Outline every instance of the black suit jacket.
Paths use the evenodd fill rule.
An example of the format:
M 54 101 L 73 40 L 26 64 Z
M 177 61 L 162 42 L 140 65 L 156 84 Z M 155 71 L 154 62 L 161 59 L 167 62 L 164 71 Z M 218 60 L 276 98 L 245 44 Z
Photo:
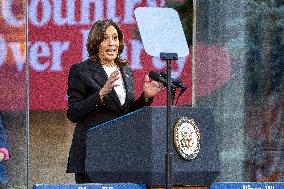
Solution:
M 130 67 L 126 66 L 121 67 L 120 70 L 123 80 L 126 92 L 126 99 L 124 105 L 121 105 L 118 97 L 114 89 L 104 99 L 103 103 L 100 98 L 99 92 L 106 82 L 108 77 L 100 62 L 96 62 L 89 59 L 80 63 L 72 65 L 69 72 L 68 81 L 68 107 L 67 116 L 72 122 L 77 123 L 74 131 L 72 143 L 69 154 L 67 172 L 84 173 L 85 171 L 86 143 L 86 133 L 89 128 L 118 117 L 147 105 L 151 104 L 152 100 L 146 102 L 142 95 L 135 101 L 134 93 L 133 76 Z

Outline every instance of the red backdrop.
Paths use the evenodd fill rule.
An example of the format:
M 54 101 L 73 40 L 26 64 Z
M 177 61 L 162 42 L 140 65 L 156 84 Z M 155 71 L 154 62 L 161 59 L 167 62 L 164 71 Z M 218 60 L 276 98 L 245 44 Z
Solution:
M 111 18 L 119 22 L 125 36 L 125 44 L 124 57 L 127 58 L 134 73 L 135 82 L 136 96 L 141 94 L 144 77 L 152 70 L 160 71 L 165 70 L 166 64 L 158 59 L 154 59 L 145 53 L 143 49 L 143 45 L 137 36 L 137 27 L 133 13 L 135 8 L 141 6 L 164 6 L 165 2 L 161 0 L 153 1 L 136 0 L 134 1 L 103 0 L 92 3 L 88 0 L 67 1 L 29 0 L 28 31 L 28 36 L 29 94 L 30 110 L 65 110 L 67 106 L 67 98 L 66 94 L 67 86 L 67 77 L 70 66 L 87 58 L 85 45 L 87 35 L 92 23 L 98 19 L 103 18 Z M 12 2 L 14 3 L 8 3 L 2 8 L 7 14 L 1 16 L 1 26 L 2 36 L 0 36 L 0 47 L 7 52 L 5 56 L 0 56 L 1 87 L 5 92 L 1 94 L 0 109 L 20 109 L 24 108 L 25 102 L 25 52 L 24 45 L 25 41 L 23 3 Z M 178 105 L 191 104 L 191 56 L 184 57 L 173 63 L 173 76 L 178 77 L 188 86 L 188 90 L 180 98 Z M 165 105 L 166 101 L 166 93 L 165 91 L 155 99 L 154 105 Z M 21 37 L 15 38 L 8 36 L 19 36 Z

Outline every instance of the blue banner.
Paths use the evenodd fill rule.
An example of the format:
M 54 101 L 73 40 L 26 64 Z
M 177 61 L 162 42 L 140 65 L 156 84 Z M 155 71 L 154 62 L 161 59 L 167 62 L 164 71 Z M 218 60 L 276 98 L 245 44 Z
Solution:
M 97 184 L 93 183 L 95 184 L 35 184 L 33 188 L 34 189 L 146 189 L 146 185 L 142 184 L 133 184 L 119 183 L 101 184 Z
M 210 189 L 284 189 L 284 183 L 282 182 L 223 182 L 221 183 L 213 183 L 210 187 Z

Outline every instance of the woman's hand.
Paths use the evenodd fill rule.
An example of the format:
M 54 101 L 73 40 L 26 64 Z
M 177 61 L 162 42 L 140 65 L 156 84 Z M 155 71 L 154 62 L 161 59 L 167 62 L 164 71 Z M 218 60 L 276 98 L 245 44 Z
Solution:
M 6 155 L 2 152 L 0 152 L 0 162 L 4 160 L 5 156 Z
M 150 81 L 149 77 L 148 76 L 147 74 L 145 77 L 145 82 L 143 87 L 144 97 L 146 99 L 154 97 L 156 94 L 165 89 L 165 88 L 162 83 L 158 82 L 153 80 L 154 81 Z
M 115 84 L 115 83 L 119 78 L 119 72 L 118 70 L 114 70 L 116 71 L 112 72 L 105 84 L 101 89 L 99 93 L 101 99 L 103 99 L 106 95 L 110 93 L 114 86 L 115 87 L 119 85 L 120 84 Z

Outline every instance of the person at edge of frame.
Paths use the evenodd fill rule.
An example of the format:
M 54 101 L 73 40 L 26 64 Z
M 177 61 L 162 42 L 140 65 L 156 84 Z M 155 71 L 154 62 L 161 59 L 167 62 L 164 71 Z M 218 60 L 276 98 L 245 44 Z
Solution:
M 0 189 L 4 189 L 7 188 L 8 179 L 6 173 L 5 161 L 9 159 L 8 143 L 7 134 L 4 124 L 2 120 L 1 113 L 0 116 Z

